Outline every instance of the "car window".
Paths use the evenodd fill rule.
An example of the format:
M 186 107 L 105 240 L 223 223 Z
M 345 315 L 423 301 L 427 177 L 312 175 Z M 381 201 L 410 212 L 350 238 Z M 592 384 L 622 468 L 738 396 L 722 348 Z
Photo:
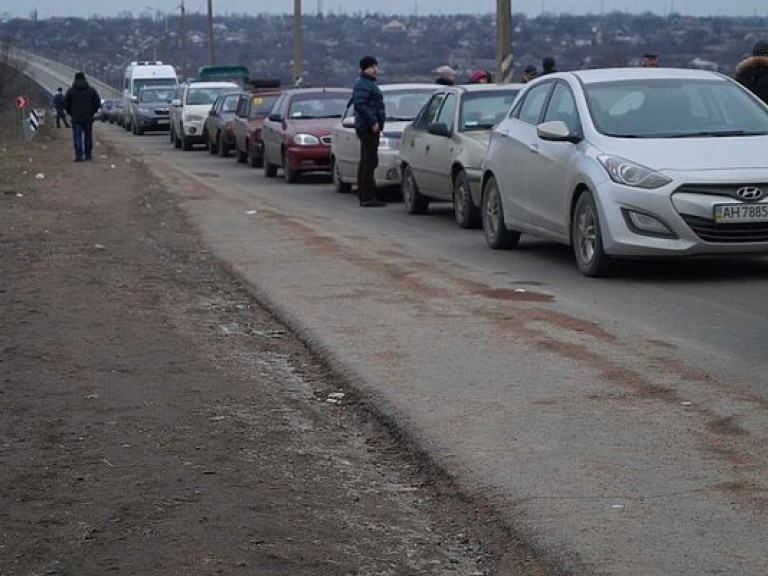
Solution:
M 454 125 L 454 121 L 457 103 L 457 98 L 456 94 L 448 93 L 445 98 L 442 106 L 435 121 L 446 125 L 449 131 L 453 132 Z
M 503 90 L 498 90 L 467 93 L 462 100 L 461 105 L 459 131 L 486 130 L 490 129 L 503 119 L 509 111 L 519 90 L 517 87 Z
M 417 115 L 422 107 L 434 90 L 430 88 L 417 88 L 419 89 L 396 90 L 384 91 L 383 94 L 386 113 L 386 120 L 391 121 L 412 121 Z
M 768 110 L 757 102 L 739 85 L 723 80 L 702 80 L 688 81 L 655 79 L 641 81 L 586 84 L 585 94 L 592 119 L 598 131 L 615 137 L 653 138 L 718 135 L 768 134 Z
M 541 118 L 550 90 L 552 87 L 552 83 L 548 82 L 534 86 L 526 93 L 517 113 L 517 117 L 521 120 L 534 125 L 538 124 Z
M 445 93 L 440 93 L 432 96 L 413 123 L 413 127 L 418 130 L 426 130 L 429 124 L 433 123 L 439 111 L 444 98 L 445 98 Z
M 224 101 L 222 106 L 223 112 L 233 113 L 236 109 L 239 98 L 239 94 L 231 94 L 224 97 Z
M 579 125 L 577 107 L 573 95 L 569 87 L 563 82 L 557 82 L 553 90 L 544 119 L 546 121 L 563 121 L 571 132 L 578 131 Z
M 249 118 L 252 119 L 262 117 L 269 115 L 275 103 L 278 99 L 278 95 L 271 95 L 267 96 L 261 95 L 255 95 L 250 98 L 250 105 Z
M 345 95 L 334 95 L 324 94 L 315 96 L 303 95 L 293 99 L 288 110 L 288 117 L 293 119 L 340 118 L 344 111 L 350 98 Z
M 287 107 L 289 102 L 289 97 L 285 95 L 281 95 L 273 106 L 272 111 L 271 109 L 270 114 L 278 114 L 285 119 Z

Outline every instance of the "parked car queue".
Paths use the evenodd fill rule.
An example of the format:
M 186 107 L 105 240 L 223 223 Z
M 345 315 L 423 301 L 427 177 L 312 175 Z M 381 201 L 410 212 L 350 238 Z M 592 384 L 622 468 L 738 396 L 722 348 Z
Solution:
M 619 259 L 685 257 L 768 253 L 768 166 L 764 152 L 768 147 L 768 107 L 744 87 L 724 75 L 704 70 L 621 68 L 553 73 L 525 84 L 446 86 L 415 84 L 383 85 L 388 118 L 381 141 L 377 185 L 401 189 L 406 212 L 424 215 L 431 202 L 452 202 L 457 223 L 462 228 L 482 227 L 486 244 L 493 249 L 518 247 L 523 233 L 570 245 L 579 271 L 590 278 L 610 275 Z M 349 89 L 315 88 L 237 92 L 230 86 L 216 87 L 235 112 L 226 125 L 226 144 L 220 144 L 221 127 L 211 140 L 211 125 L 199 110 L 192 114 L 199 123 L 194 136 L 172 120 L 170 141 L 187 151 L 198 142 L 218 152 L 236 150 L 238 161 L 262 168 L 267 178 L 282 170 L 287 181 L 294 184 L 307 172 L 330 172 L 336 192 L 349 192 L 355 182 L 358 154 Z M 171 117 L 186 118 L 182 98 L 171 102 Z M 218 94 L 207 101 L 211 116 L 220 113 L 210 108 Z M 399 107 L 395 95 L 409 106 Z

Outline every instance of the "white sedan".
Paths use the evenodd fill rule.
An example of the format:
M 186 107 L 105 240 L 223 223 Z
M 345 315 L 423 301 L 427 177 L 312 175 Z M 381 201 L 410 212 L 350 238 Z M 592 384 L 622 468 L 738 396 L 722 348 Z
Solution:
M 482 167 L 482 220 L 486 242 L 492 248 L 516 246 L 522 232 L 572 245 L 579 271 L 590 277 L 609 273 L 613 258 L 677 257 L 743 253 L 768 253 L 768 107 L 740 85 L 725 76 L 707 70 L 624 68 L 555 73 L 526 84 L 508 117 L 495 128 Z
M 400 143 L 404 127 L 412 121 L 425 102 L 438 86 L 431 84 L 385 84 L 380 87 L 383 94 L 386 113 L 384 130 L 380 138 L 378 153 L 378 166 L 374 174 L 377 187 L 396 187 L 400 185 L 399 159 Z M 337 192 L 349 192 L 356 182 L 360 143 L 354 128 L 355 119 L 353 106 L 350 102 L 341 120 L 334 128 L 331 135 L 331 146 L 334 186 Z

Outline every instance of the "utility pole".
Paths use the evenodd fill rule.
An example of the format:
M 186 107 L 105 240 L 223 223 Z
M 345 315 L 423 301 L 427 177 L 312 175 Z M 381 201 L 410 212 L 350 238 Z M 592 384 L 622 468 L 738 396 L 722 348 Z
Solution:
M 212 0 L 207 0 L 208 14 L 208 55 L 209 65 L 214 65 L 215 63 L 214 34 L 213 36 L 213 13 Z
M 293 59 L 293 72 L 294 82 L 297 87 L 301 84 L 303 76 L 303 53 L 302 30 L 301 0 L 294 0 L 294 36 Z
M 496 39 L 497 43 L 496 48 L 497 80 L 500 83 L 508 83 L 512 81 L 513 65 L 512 42 L 512 0 L 497 0 L 497 12 Z
M 180 35 L 181 37 L 182 65 L 182 81 L 186 81 L 188 77 L 187 70 L 187 36 L 185 14 L 184 0 L 181 0 L 180 8 L 181 12 L 181 17 L 180 21 L 181 31 Z

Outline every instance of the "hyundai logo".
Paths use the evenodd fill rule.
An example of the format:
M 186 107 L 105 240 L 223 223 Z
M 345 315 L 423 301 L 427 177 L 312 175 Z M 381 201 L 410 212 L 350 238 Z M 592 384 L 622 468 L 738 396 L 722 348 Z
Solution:
M 762 189 L 757 187 L 751 186 L 746 186 L 738 189 L 736 193 L 741 199 L 749 201 L 755 201 L 760 199 L 763 197 L 764 193 Z

